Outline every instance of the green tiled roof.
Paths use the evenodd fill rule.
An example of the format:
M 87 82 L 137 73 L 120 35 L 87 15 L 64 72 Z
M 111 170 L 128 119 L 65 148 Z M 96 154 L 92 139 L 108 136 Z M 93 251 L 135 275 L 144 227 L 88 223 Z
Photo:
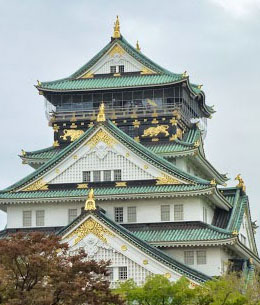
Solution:
M 158 156 L 146 148 L 141 144 L 135 141 L 112 123 L 108 120 L 102 124 L 106 131 L 112 134 L 117 140 L 141 157 L 155 166 L 166 172 L 171 175 L 178 177 L 192 183 L 203 184 L 209 185 L 211 183 L 209 181 L 193 176 L 181 170 L 166 160 L 162 157 Z M 32 173 L 26 177 L 2 191 L 0 193 L 13 190 L 19 187 L 21 187 L 33 181 L 41 176 L 57 164 L 78 147 L 87 138 L 99 127 L 99 123 L 90 128 L 80 137 L 58 153 L 56 156 L 45 163 Z
M 201 223 L 196 223 L 189 222 L 185 223 L 164 223 L 144 225 L 133 225 L 131 229 L 131 225 L 124 226 L 133 233 L 136 237 L 146 241 L 150 243 L 169 242 L 174 242 L 197 241 L 210 241 L 227 239 L 232 237 L 232 235 L 229 231 L 212 226 Z
M 97 210 L 95 211 L 88 211 L 83 213 L 70 224 L 66 227 L 62 229 L 58 234 L 63 236 L 76 225 L 85 218 L 87 214 L 91 214 L 107 226 L 112 230 L 134 245 L 142 251 L 146 253 L 167 266 L 179 273 L 186 276 L 195 281 L 200 282 L 204 282 L 211 279 L 210 277 L 181 263 L 179 262 L 162 251 L 150 245 L 144 241 L 138 238 L 128 230 L 122 226 L 116 223 L 106 216 L 101 212 Z
M 181 74 L 173 73 L 163 68 L 151 60 L 142 53 L 138 51 L 132 46 L 122 37 L 119 39 L 112 39 L 103 49 L 81 68 L 69 77 L 53 81 L 43 82 L 36 86 L 40 91 L 77 91 L 111 89 L 134 87 L 138 87 L 160 85 L 171 84 L 179 82 L 186 82 L 188 87 L 195 95 L 202 94 L 203 98 L 203 105 L 205 112 L 209 115 L 215 111 L 213 109 L 205 104 L 205 97 L 203 92 L 198 86 L 189 82 L 189 78 L 185 77 Z M 105 55 L 115 44 L 119 44 L 127 53 L 145 66 L 157 73 L 154 75 L 131 75 L 127 76 L 127 74 L 120 76 L 104 76 L 100 77 L 94 76 L 94 78 L 84 79 L 79 77 L 85 73 Z
M 112 77 L 108 77 L 100 78 L 102 77 L 87 79 L 65 79 L 47 83 L 43 82 L 41 86 L 42 89 L 56 90 L 63 91 L 70 90 L 72 91 L 77 90 L 81 91 L 82 90 L 103 89 L 102 88 L 110 89 L 119 88 L 140 87 L 154 85 L 161 85 L 178 82 L 181 78 L 174 75 L 139 75 L 137 76 L 128 76 Z
M 56 147 L 50 146 L 52 147 L 45 148 L 43 149 L 30 152 L 26 152 L 26 155 L 21 157 L 24 157 L 22 158 L 39 159 L 50 159 L 57 155 L 61 150 L 61 148 L 57 147 Z
M 180 185 L 165 185 L 145 186 L 123 187 L 105 187 L 95 188 L 95 195 L 98 200 L 100 196 L 105 196 L 137 194 L 141 195 L 146 194 L 157 194 L 155 193 L 164 194 L 174 192 L 183 192 L 202 191 L 206 190 L 211 186 L 207 185 L 191 184 L 187 185 L 184 184 Z M 74 197 L 79 197 L 86 198 L 89 191 L 88 189 L 67 189 L 63 190 L 53 190 L 26 192 L 10 192 L 0 193 L 0 199 L 21 199 L 44 198 L 51 198 Z

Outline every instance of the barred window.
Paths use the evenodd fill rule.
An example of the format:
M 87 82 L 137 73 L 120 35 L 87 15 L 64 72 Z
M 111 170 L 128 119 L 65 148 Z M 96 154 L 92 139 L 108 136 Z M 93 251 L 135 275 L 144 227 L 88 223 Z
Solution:
M 101 180 L 101 171 L 93 171 L 93 182 L 100 182 Z
M 127 214 L 128 222 L 136 222 L 136 217 L 137 219 L 136 214 L 136 207 L 134 206 L 132 207 L 128 207 L 127 210 Z
M 90 182 L 91 180 L 91 172 L 89 171 L 83 171 L 83 182 Z
M 205 264 L 206 264 L 206 250 L 198 250 L 197 253 L 197 263 L 198 265 Z
M 119 65 L 119 73 L 124 73 L 124 65 Z
M 177 204 L 179 205 L 174 205 L 174 221 L 184 220 L 183 219 L 183 204 Z
M 116 73 L 116 66 L 110 66 L 110 73 Z
M 127 267 L 119 267 L 118 272 L 118 276 L 119 280 L 127 280 Z
M 43 210 L 36 210 L 36 226 L 44 226 L 45 220 L 45 211 Z
M 122 177 L 121 176 L 121 169 L 116 169 L 118 170 L 114 170 L 114 180 L 116 181 L 120 181 Z
M 161 205 L 161 221 L 170 221 L 170 205 Z
M 69 209 L 68 212 L 68 222 L 71 223 L 77 216 L 77 209 Z
M 114 214 L 115 222 L 123 222 L 123 207 L 115 207 L 114 210 Z
M 28 227 L 32 226 L 32 211 L 23 211 L 23 225 L 24 227 Z
M 109 267 L 107 268 L 109 273 L 108 277 L 108 281 L 110 281 L 110 282 L 114 280 L 114 271 L 113 267 Z
M 111 174 L 111 170 L 104 170 L 104 171 L 103 175 L 104 173 L 103 180 L 106 181 L 111 181 L 112 179 Z
M 184 251 L 184 263 L 187 265 L 194 265 L 194 251 Z

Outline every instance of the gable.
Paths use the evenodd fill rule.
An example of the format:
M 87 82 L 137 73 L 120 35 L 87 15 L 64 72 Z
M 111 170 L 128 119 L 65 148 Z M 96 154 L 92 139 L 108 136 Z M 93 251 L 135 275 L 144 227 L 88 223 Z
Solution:
M 239 232 L 239 238 L 240 242 L 250 249 L 250 250 L 254 252 L 254 239 L 252 227 L 250 223 L 249 224 L 250 218 L 248 213 L 248 209 L 246 208 L 243 215 Z
M 99 60 L 82 75 L 78 78 L 90 78 L 94 75 L 103 74 L 110 74 L 111 72 L 110 66 L 116 66 L 116 72 L 114 73 L 119 73 L 119 66 L 124 66 L 124 73 L 135 72 L 141 72 L 141 74 L 154 74 L 155 72 L 150 69 L 137 60 L 132 56 L 125 51 L 119 44 L 114 44 Z
M 48 184 L 67 183 L 79 183 L 83 182 L 82 177 L 82 171 L 107 170 L 121 170 L 122 181 L 127 180 L 170 179 L 172 184 L 187 184 L 187 182 L 175 177 L 170 176 L 165 172 L 153 165 L 147 162 L 139 156 L 127 148 L 127 147 L 112 136 L 101 126 L 84 141 L 64 159 L 59 162 L 46 173 L 42 177 L 42 178 L 30 185 L 23 188 L 22 190 L 27 191 L 44 188 L 44 185 Z
M 71 225 L 68 230 L 64 232 L 62 240 L 68 243 L 71 253 L 76 252 L 83 247 L 88 254 L 90 259 L 98 260 L 111 260 L 111 267 L 114 269 L 115 281 L 118 280 L 118 267 L 127 267 L 127 278 L 132 278 L 139 285 L 143 283 L 148 275 L 155 274 L 161 274 L 173 281 L 177 280 L 183 275 L 165 264 L 164 264 L 154 257 L 143 251 L 138 246 L 138 245 L 125 238 L 116 231 L 99 219 L 96 215 L 91 213 L 82 218 L 81 221 L 75 221 L 75 225 Z

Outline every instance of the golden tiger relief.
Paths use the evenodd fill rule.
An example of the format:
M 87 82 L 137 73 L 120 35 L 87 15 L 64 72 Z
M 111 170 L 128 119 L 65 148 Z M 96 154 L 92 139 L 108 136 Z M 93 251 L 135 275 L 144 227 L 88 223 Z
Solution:
M 71 130 L 65 129 L 64 131 L 64 135 L 60 137 L 64 140 L 67 140 L 68 137 L 70 137 L 71 141 L 72 142 L 79 138 L 84 132 L 83 130 Z
M 156 127 L 149 127 L 148 129 L 144 130 L 144 132 L 142 136 L 143 137 L 153 137 L 157 136 L 161 133 L 164 133 L 165 136 L 169 136 L 169 131 L 168 133 L 169 126 L 167 125 L 159 125 Z

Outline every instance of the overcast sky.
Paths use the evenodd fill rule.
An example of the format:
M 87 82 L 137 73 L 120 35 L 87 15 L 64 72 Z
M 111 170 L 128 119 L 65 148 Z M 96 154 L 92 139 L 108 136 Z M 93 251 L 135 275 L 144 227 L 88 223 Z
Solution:
M 42 81 L 53 80 L 68 76 L 85 63 L 105 45 L 109 42 L 115 17 L 119 14 L 121 25 L 121 32 L 130 43 L 134 44 L 138 38 L 143 53 L 159 64 L 176 73 L 188 71 L 191 81 L 203 85 L 208 105 L 215 105 L 216 113 L 208 123 L 208 134 L 206 140 L 206 151 L 208 159 L 221 173 L 229 173 L 230 181 L 229 186 L 235 186 L 234 177 L 240 172 L 245 181 L 250 199 L 252 219 L 260 219 L 260 160 L 259 156 L 260 142 L 260 99 L 259 95 L 260 47 L 260 0 L 133 0 L 129 1 L 99 0 L 0 0 L 0 94 L 1 112 L 0 189 L 7 187 L 32 171 L 28 165 L 22 165 L 18 155 L 22 149 L 29 151 L 47 147 L 53 144 L 53 133 L 45 118 L 43 98 L 37 94 L 37 90 L 33 86 L 38 78 Z M 0 228 L 4 227 L 6 220 L 3 212 L 0 216 Z

